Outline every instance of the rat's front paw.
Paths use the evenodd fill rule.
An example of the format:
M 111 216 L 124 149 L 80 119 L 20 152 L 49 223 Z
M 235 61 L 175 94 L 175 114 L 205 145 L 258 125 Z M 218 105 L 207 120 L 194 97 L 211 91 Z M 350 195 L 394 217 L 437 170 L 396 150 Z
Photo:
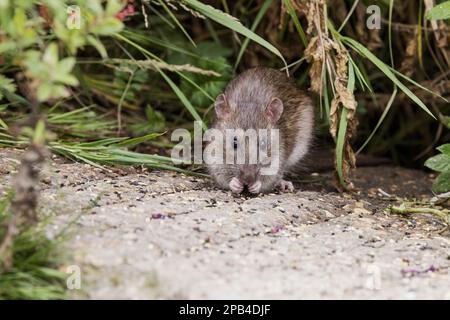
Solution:
M 244 186 L 240 180 L 238 178 L 234 177 L 233 177 L 230 182 L 229 185 L 230 190 L 234 193 L 236 193 L 238 194 L 242 192 L 244 188 Z
M 249 192 L 253 194 L 257 194 L 260 193 L 262 185 L 261 181 L 257 180 L 259 181 L 257 181 L 249 186 L 248 188 Z
M 277 184 L 276 186 L 280 191 L 285 192 L 294 192 L 295 189 L 292 183 L 292 182 L 281 179 Z

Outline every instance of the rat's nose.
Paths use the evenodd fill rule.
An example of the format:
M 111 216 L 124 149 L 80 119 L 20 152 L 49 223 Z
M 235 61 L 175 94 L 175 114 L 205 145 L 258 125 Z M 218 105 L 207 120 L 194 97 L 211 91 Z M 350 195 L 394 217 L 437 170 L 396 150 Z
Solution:
M 240 171 L 240 179 L 244 185 L 249 186 L 256 182 L 259 171 L 260 170 L 256 167 L 258 166 L 248 165 L 249 166 L 244 166 Z

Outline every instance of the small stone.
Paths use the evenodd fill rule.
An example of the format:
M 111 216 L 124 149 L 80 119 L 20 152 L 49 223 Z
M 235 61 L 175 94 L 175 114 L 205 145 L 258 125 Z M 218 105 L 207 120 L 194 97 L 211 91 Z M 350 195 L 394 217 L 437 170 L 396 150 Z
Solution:
M 151 215 L 152 219 L 165 219 L 166 217 L 166 215 L 162 213 L 154 213 Z

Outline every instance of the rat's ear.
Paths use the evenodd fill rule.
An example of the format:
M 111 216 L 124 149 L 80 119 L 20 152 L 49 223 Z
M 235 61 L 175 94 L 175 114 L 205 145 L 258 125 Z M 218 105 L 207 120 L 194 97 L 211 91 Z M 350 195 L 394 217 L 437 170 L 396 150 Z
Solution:
M 266 108 L 265 111 L 265 115 L 269 121 L 270 123 L 275 124 L 280 118 L 283 112 L 284 107 L 283 106 L 283 102 L 278 98 L 273 98 Z
M 214 103 L 215 111 L 218 119 L 223 119 L 227 118 L 230 114 L 231 113 L 231 109 L 224 94 L 220 94 L 216 99 Z

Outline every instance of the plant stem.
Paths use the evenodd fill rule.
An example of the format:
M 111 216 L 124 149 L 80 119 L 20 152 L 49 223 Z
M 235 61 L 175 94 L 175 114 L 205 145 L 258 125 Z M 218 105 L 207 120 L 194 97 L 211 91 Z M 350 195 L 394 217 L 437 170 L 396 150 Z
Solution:
M 450 216 L 450 210 L 446 209 L 438 210 L 440 209 L 431 208 L 427 208 L 419 207 L 421 208 L 405 207 L 402 206 L 398 207 L 394 206 L 390 208 L 392 212 L 399 214 L 432 214 L 437 216 L 444 220 L 447 224 L 448 223 L 448 219 Z

